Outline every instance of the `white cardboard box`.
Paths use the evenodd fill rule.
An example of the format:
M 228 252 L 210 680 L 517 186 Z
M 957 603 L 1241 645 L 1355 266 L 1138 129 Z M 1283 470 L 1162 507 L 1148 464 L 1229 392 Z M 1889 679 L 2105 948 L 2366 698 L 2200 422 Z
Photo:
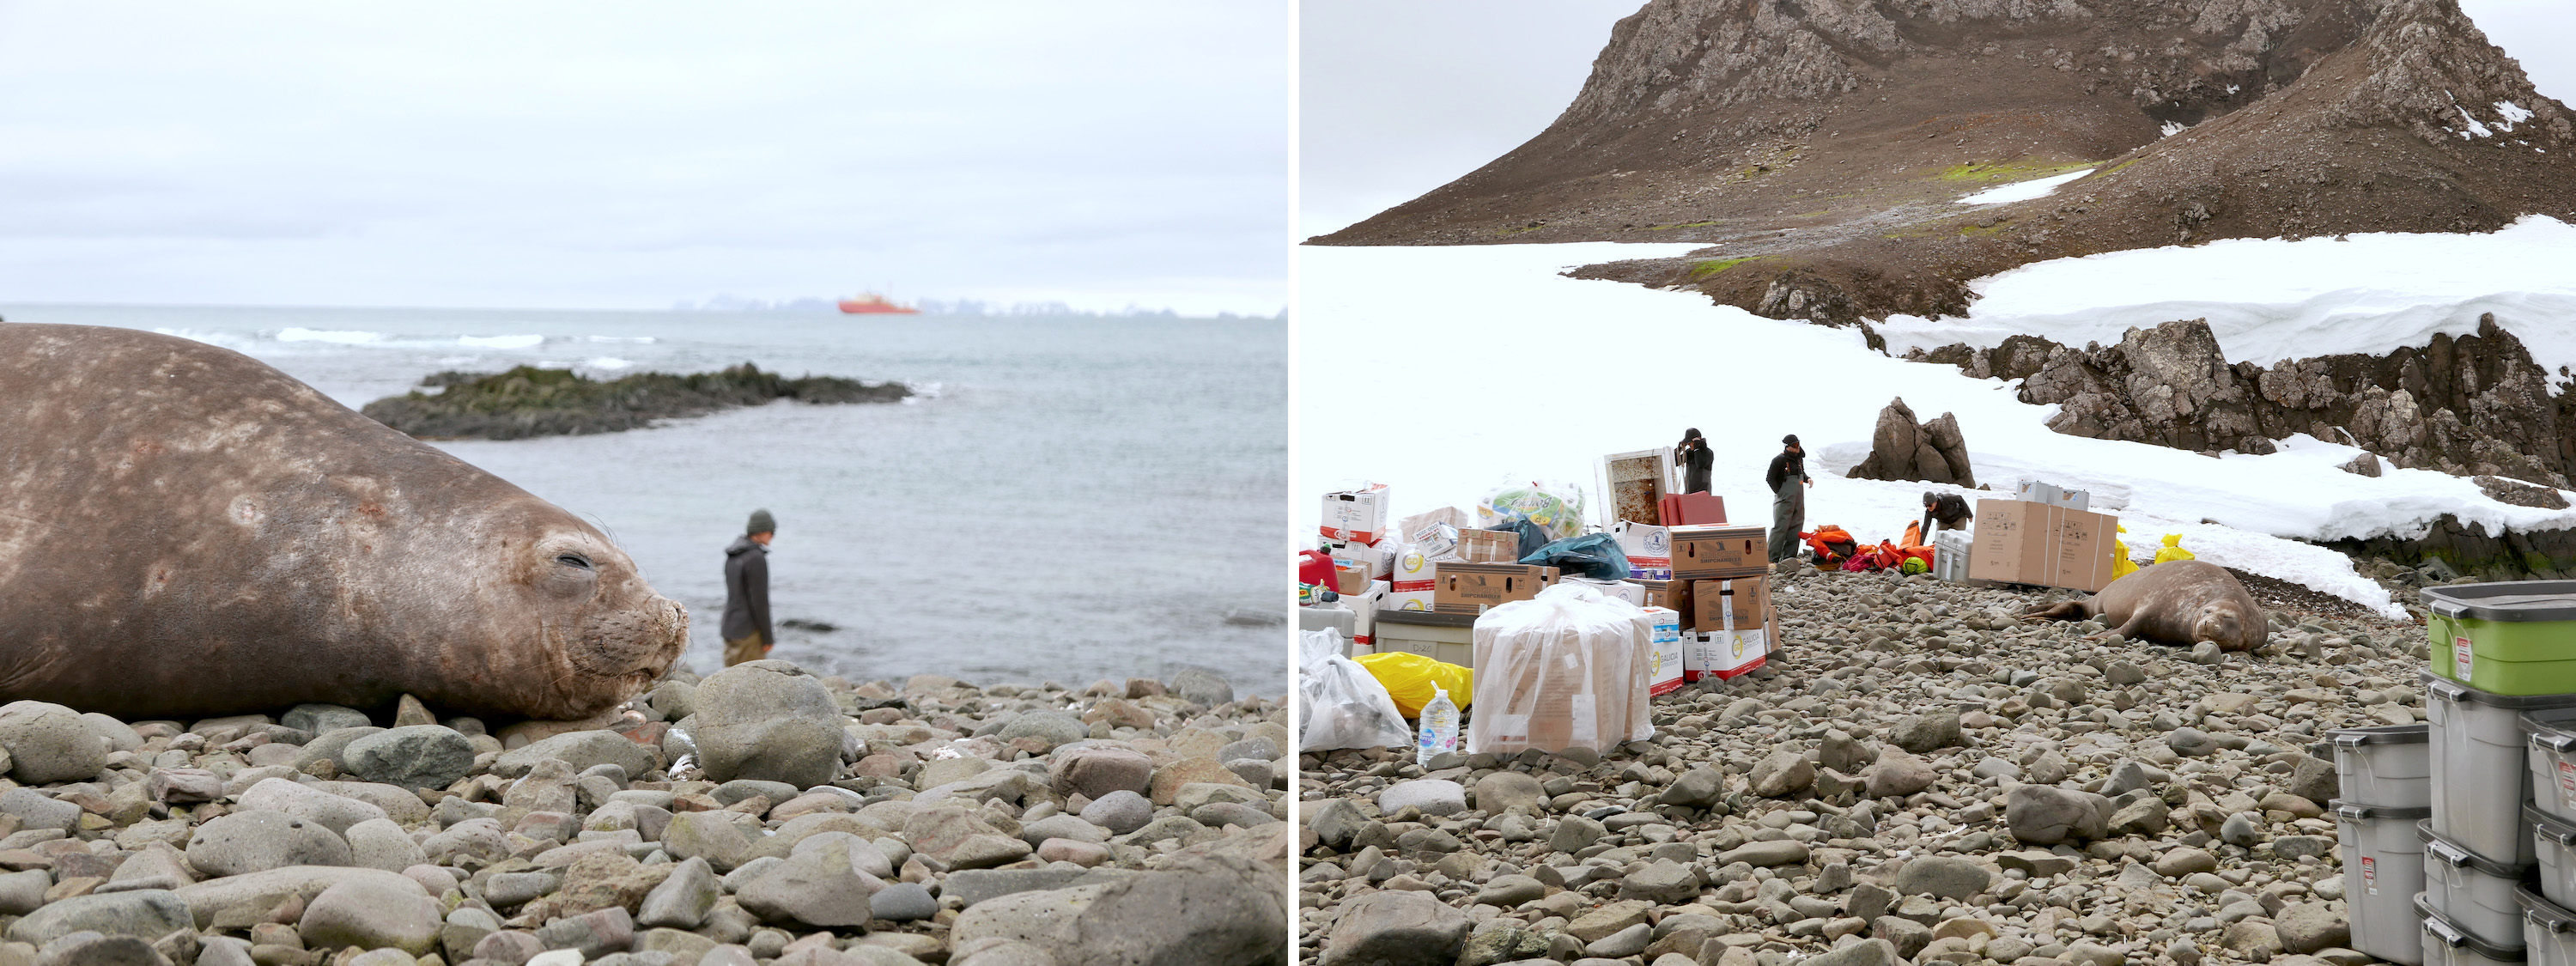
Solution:
M 1389 505 L 1388 488 L 1383 484 L 1371 484 L 1363 489 L 1328 493 L 1323 496 L 1320 532 L 1325 539 L 1340 542 L 1375 543 L 1387 535 Z
M 1643 607 L 1651 626 L 1650 645 L 1652 652 L 1649 664 L 1650 693 L 1658 695 L 1677 689 L 1684 683 L 1687 660 L 1679 612 L 1668 608 Z
M 1400 545 L 1392 537 L 1375 542 L 1344 542 L 1331 552 L 1337 566 L 1352 565 L 1365 565 L 1371 579 L 1390 579 L 1393 564 Z
M 1669 528 L 1620 520 L 1613 523 L 1610 531 L 1628 561 L 1630 578 L 1642 580 L 1672 580 L 1672 552 Z
M 1432 611 L 1434 592 L 1431 588 L 1414 591 L 1391 591 L 1379 606 L 1386 610 Z
M 1728 680 L 1762 665 L 1768 651 L 1768 630 L 1726 631 L 1685 635 L 1685 678 L 1695 681 L 1708 676 Z
M 1340 602 L 1354 612 L 1353 654 L 1374 653 L 1374 628 L 1376 611 L 1391 594 L 1388 581 L 1376 580 L 1370 583 L 1368 592 L 1356 595 L 1345 595 Z
M 1421 544 L 1404 545 L 1393 556 L 1389 578 L 1392 590 L 1399 593 L 1426 592 L 1433 590 L 1437 565 L 1432 558 L 1437 557 Z

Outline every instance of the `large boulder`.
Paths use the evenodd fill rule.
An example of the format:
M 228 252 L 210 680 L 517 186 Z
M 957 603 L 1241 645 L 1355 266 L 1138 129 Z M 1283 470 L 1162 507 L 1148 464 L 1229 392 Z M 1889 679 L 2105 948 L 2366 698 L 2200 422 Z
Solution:
M 803 788 L 829 783 L 839 771 L 844 740 L 843 717 L 828 689 L 817 679 L 787 661 L 763 660 L 736 665 L 704 680 L 693 693 L 694 727 L 691 732 L 705 777 L 718 782 L 747 778 L 784 782 Z
M 428 953 L 436 944 L 442 917 L 438 901 L 425 895 L 419 887 L 369 878 L 354 878 L 331 885 L 309 901 L 297 926 L 299 935 L 309 947 L 327 949 L 352 946 L 368 950 L 396 947 L 416 957 Z
M 42 945 L 69 934 L 83 931 L 157 939 L 172 932 L 194 928 L 188 905 L 176 893 L 166 890 L 133 890 L 120 892 L 78 896 L 55 901 L 10 924 L 6 933 L 8 941 Z
M 346 744 L 343 754 L 351 772 L 363 780 L 412 788 L 444 788 L 469 773 L 477 753 L 465 735 L 440 725 L 413 725 L 371 734 Z
M 1268 966 L 1283 962 L 1290 920 L 1283 887 L 1286 872 L 1281 864 L 1228 853 L 1191 854 L 1187 849 L 1160 871 L 1148 871 L 1103 884 L 1016 893 L 986 900 L 966 909 L 951 930 L 952 947 L 962 949 L 980 940 L 1017 941 L 1047 953 L 1055 966 Z M 1457 954 L 1454 940 L 1439 963 L 1446 965 Z M 1420 896 L 1463 922 L 1464 914 Z
M 1344 903 L 1327 941 L 1321 960 L 1323 966 L 1447 966 L 1455 959 L 1474 922 L 1464 913 L 1420 892 L 1384 890 Z
M 2045 845 L 2102 838 L 2107 830 L 2106 818 L 2083 794 L 2053 786 L 2021 785 L 2008 794 L 2005 818 L 2007 826 L 2017 840 L 2025 844 Z
M 576 774 L 602 764 L 617 764 L 629 777 L 639 777 L 660 767 L 658 751 L 612 731 L 594 730 L 573 731 L 549 736 L 504 753 L 495 760 L 492 772 L 506 778 L 517 778 L 527 775 L 540 761 L 551 759 L 562 761 Z
M 1898 397 L 1880 412 L 1873 434 L 1871 453 L 1848 473 L 1851 478 L 1883 480 L 1916 480 L 1975 488 L 1976 484 L 1964 440 L 1955 416 L 1947 412 L 1931 422 L 1918 423 L 1915 413 Z
M 22 700 L 0 706 L 0 750 L 5 750 L 9 776 L 22 783 L 36 785 L 95 778 L 105 767 L 110 748 L 77 711 L 59 704 Z
M 190 865 L 207 876 L 221 878 L 289 866 L 353 866 L 353 852 L 345 840 L 316 821 L 273 810 L 251 809 L 218 816 L 197 828 L 185 850 Z

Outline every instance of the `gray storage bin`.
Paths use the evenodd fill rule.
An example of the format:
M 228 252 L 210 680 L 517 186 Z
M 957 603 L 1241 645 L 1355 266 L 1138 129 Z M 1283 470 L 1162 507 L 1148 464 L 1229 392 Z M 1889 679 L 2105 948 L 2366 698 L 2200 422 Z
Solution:
M 2327 742 L 2333 747 L 2342 800 L 2405 807 L 2430 807 L 2432 800 L 2429 723 L 2407 725 L 2337 729 L 2326 732 Z
M 2426 906 L 2481 941 L 2505 946 L 2521 941 L 2521 908 L 2514 898 L 2514 890 L 2524 882 L 2529 867 L 2507 865 L 2479 855 L 2431 830 L 2429 822 L 2420 823 L 2419 832 L 2425 843 Z
M 2576 905 L 2576 823 L 2570 823 L 2526 805 L 2524 815 L 2535 841 L 2537 858 L 2536 872 L 2540 894 L 2563 906 Z
M 2567 821 L 2576 822 L 2576 707 L 2525 712 L 2522 723 L 2529 735 L 2527 741 L 2532 801 L 2540 810 Z
M 2423 916 L 2421 946 L 2422 966 L 2522 966 L 2526 959 L 2526 947 L 2520 935 L 2510 944 L 2489 943 L 2465 932 L 2441 914 L 2426 908 L 2418 908 Z
M 2525 729 L 2525 712 L 2576 708 L 2576 695 L 2508 696 L 2482 691 L 2423 671 L 2433 779 L 2432 823 L 2436 832 L 2484 856 L 2518 867 L 2535 863 L 2534 844 L 2519 816 L 2522 804 L 2532 799 L 2528 733 Z
M 2395 808 L 2337 801 L 2330 804 L 2338 822 L 2338 848 L 2344 874 L 2347 915 L 2352 948 L 2388 961 L 2419 966 L 2424 944 L 2416 905 L 2425 887 L 2424 848 L 2418 825 L 2430 815 L 2430 808 Z
M 2515 896 L 2523 912 L 2522 924 L 2527 960 L 2532 966 L 2576 966 L 2576 915 L 2548 898 L 2521 888 Z

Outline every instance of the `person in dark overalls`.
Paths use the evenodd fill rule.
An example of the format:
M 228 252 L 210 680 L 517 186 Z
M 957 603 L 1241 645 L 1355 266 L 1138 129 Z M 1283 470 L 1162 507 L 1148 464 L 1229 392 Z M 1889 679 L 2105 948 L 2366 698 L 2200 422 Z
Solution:
M 1803 526 L 1804 504 L 1803 488 L 1814 481 L 1803 471 L 1803 451 L 1795 433 L 1783 437 L 1784 449 L 1770 464 L 1766 474 L 1766 483 L 1774 494 L 1774 522 L 1767 538 L 1768 557 L 1773 564 L 1795 557 L 1799 534 Z
M 1699 430 L 1689 427 L 1673 452 L 1674 460 L 1684 471 L 1683 493 L 1710 493 L 1713 454 Z

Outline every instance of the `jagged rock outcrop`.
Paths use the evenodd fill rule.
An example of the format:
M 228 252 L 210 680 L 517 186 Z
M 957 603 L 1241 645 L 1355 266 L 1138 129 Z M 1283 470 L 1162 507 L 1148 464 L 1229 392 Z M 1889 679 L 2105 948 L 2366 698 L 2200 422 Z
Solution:
M 1925 317 L 1966 313 L 1970 280 L 2038 260 L 2223 238 L 2302 237 L 2365 231 L 2490 231 L 2524 214 L 2576 212 L 2576 115 L 2533 89 L 2515 61 L 2493 46 L 2451 0 L 1803 0 L 1651 0 L 1615 28 L 1581 93 L 1551 126 L 1512 152 L 1428 194 L 1315 241 L 1328 244 L 1471 244 L 1608 240 L 1704 242 L 1724 247 L 1671 258 L 1588 266 L 1577 275 L 1695 289 L 1758 314 L 1844 325 L 1901 312 Z M 1974 208 L 1953 203 L 1975 189 L 2090 168 L 2093 173 L 2037 199 Z
M 1899 396 L 1881 411 L 1874 429 L 1871 454 L 1848 474 L 1850 478 L 1884 480 L 1914 480 L 1977 488 L 1963 436 L 1954 415 L 1946 412 L 1933 421 L 1918 423 L 1914 413 Z
M 2023 380 L 2022 401 L 2060 406 L 2049 427 L 2071 435 L 2147 442 L 2199 451 L 2272 452 L 2272 441 L 2300 433 L 2360 447 L 2403 467 L 2506 477 L 2563 489 L 2576 469 L 2576 443 L 2564 431 L 2576 424 L 2576 394 L 2553 394 L 2553 382 L 2521 341 L 2487 314 L 2473 335 L 2437 335 L 2424 347 L 2401 347 L 2385 355 L 2346 354 L 2285 361 L 2268 368 L 2250 363 L 2227 364 L 2205 320 L 2174 321 L 2149 329 L 2130 329 L 2118 345 L 2072 349 L 2035 336 L 2012 336 L 1991 350 L 1952 345 L 1908 357 L 1958 366 L 1970 376 Z M 2353 471 L 2376 476 L 2376 463 Z

